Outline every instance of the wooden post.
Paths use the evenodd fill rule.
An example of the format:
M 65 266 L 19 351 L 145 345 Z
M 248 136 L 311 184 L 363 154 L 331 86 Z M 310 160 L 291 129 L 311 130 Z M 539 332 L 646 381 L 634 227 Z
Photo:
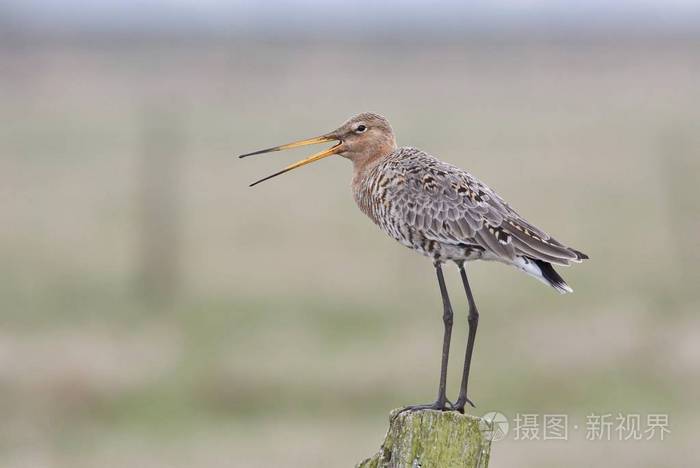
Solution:
M 489 462 L 491 442 L 482 431 L 491 426 L 486 420 L 470 415 L 464 415 L 451 411 L 445 412 L 430 410 L 398 413 L 398 409 L 391 412 L 389 428 L 384 441 L 378 453 L 358 464 L 358 468 L 487 468 Z
M 138 289 L 142 296 L 153 305 L 169 304 L 181 289 L 179 262 L 180 232 L 181 170 L 184 148 L 184 128 L 181 117 L 182 110 L 176 105 L 158 101 L 149 105 L 144 113 L 143 146 L 141 159 L 140 196 L 139 203 L 141 222 L 138 280 Z

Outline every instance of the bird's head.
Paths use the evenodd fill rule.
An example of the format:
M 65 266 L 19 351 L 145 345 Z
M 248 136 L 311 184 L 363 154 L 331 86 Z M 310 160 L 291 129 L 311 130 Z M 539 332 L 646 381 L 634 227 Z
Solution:
M 281 174 L 332 155 L 339 155 L 351 160 L 356 165 L 362 165 L 368 162 L 387 155 L 396 149 L 396 143 L 392 128 L 387 120 L 378 114 L 370 113 L 362 113 L 351 118 L 337 129 L 323 135 L 253 152 L 239 156 L 241 158 L 254 155 L 326 142 L 337 142 L 334 146 L 288 166 L 280 171 L 253 183 L 252 186 Z

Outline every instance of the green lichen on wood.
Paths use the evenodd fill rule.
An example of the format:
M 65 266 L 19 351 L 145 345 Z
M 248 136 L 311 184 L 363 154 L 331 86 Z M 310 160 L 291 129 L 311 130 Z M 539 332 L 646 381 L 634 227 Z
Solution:
M 481 418 L 452 412 L 425 410 L 397 414 L 399 410 L 393 410 L 390 416 L 390 425 L 383 443 L 378 453 L 358 464 L 358 468 L 487 468 L 490 454 L 490 441 L 484 438 L 479 426 L 485 424 Z

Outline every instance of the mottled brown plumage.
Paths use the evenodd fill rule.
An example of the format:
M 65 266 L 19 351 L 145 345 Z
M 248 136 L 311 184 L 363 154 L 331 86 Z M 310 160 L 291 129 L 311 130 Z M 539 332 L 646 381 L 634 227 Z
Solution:
M 527 221 L 514 210 L 493 190 L 466 171 L 441 161 L 422 151 L 411 147 L 397 147 L 393 131 L 388 121 L 382 116 L 371 113 L 364 113 L 353 117 L 336 130 L 313 141 L 340 141 L 330 152 L 352 160 L 354 168 L 352 186 L 354 198 L 361 210 L 385 232 L 400 243 L 438 262 L 453 261 L 458 263 L 477 259 L 503 262 L 513 266 L 537 278 L 561 292 L 572 291 L 550 265 L 567 265 L 587 258 L 585 254 L 564 245 Z
M 470 307 L 469 323 L 470 331 L 460 396 L 452 408 L 462 411 L 467 400 L 466 389 L 478 315 L 464 269 L 464 262 L 478 259 L 501 262 L 513 266 L 564 293 L 572 291 L 551 265 L 568 265 L 588 258 L 585 254 L 564 245 L 523 218 L 493 190 L 466 171 L 441 161 L 422 151 L 411 147 L 397 147 L 392 127 L 384 117 L 370 112 L 353 117 L 336 130 L 318 137 L 243 155 L 245 156 L 323 142 L 337 141 L 336 145 L 256 182 L 252 185 L 331 155 L 336 154 L 351 160 L 354 168 L 352 183 L 353 196 L 360 209 L 387 234 L 402 244 L 432 259 L 436 267 L 444 306 L 445 334 L 438 401 L 426 407 L 446 409 L 445 385 L 447 361 L 451 331 L 452 312 L 441 269 L 443 262 L 452 261 L 459 266 Z

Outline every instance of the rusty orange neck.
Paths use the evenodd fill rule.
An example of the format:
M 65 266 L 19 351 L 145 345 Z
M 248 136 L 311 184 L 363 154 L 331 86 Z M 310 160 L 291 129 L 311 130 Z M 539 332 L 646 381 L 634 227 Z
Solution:
M 366 178 L 371 170 L 373 168 L 382 161 L 394 151 L 396 147 L 386 148 L 382 148 L 382 151 L 378 151 L 368 155 L 360 155 L 352 159 L 354 172 L 353 179 L 353 185 L 356 185 Z

